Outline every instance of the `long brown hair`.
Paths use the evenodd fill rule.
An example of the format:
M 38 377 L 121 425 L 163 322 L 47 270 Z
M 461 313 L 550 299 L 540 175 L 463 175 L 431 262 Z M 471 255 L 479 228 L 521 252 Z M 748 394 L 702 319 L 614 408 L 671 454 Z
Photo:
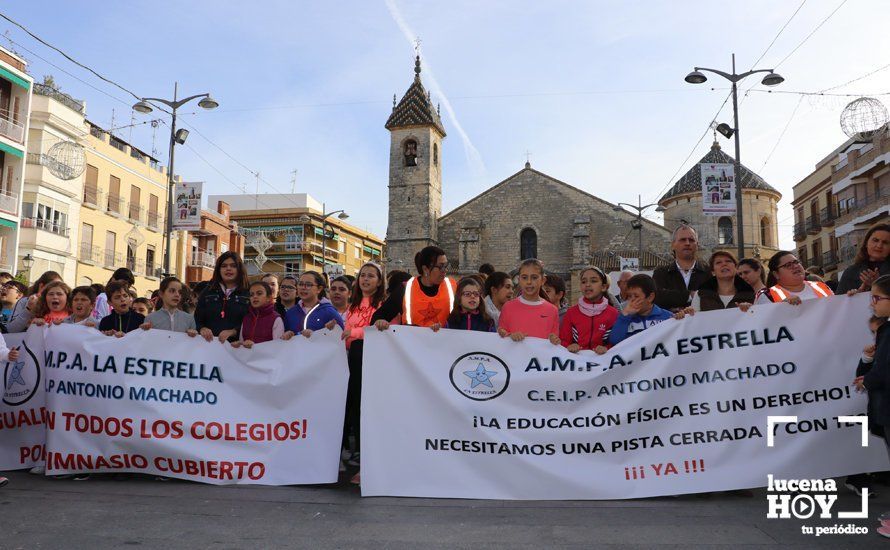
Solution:
M 46 297 L 48 291 L 56 288 L 60 288 L 66 293 L 66 310 L 70 315 L 71 309 L 70 299 L 71 297 L 71 291 L 70 287 L 60 280 L 56 280 L 46 284 L 39 295 L 34 314 L 35 318 L 40 318 L 45 316 L 50 311 L 48 305 Z
M 46 271 L 28 288 L 27 295 L 30 296 L 36 294 L 39 290 L 41 286 L 45 286 L 51 282 L 58 280 L 63 280 L 60 274 L 54 271 Z
M 373 308 L 378 308 L 385 298 L 386 294 L 386 282 L 384 278 L 383 273 L 379 265 L 370 262 L 365 264 L 360 268 L 357 279 L 352 286 L 348 310 L 351 312 L 359 308 L 364 296 L 359 284 L 362 270 L 368 267 L 375 268 L 379 279 L 378 287 L 370 300 Z
M 248 290 L 249 285 L 249 281 L 245 267 L 240 255 L 233 251 L 226 251 L 217 258 L 209 288 L 215 288 L 222 284 L 221 274 L 220 273 L 222 263 L 229 259 L 234 260 L 237 273 L 235 281 L 236 285 L 239 290 Z
M 878 231 L 882 231 L 890 233 L 890 224 L 886 223 L 878 223 L 869 228 L 861 242 L 855 258 L 853 262 L 854 265 L 862 265 L 866 264 L 870 261 L 867 250 L 867 245 L 869 240 L 874 233 Z
M 469 286 L 474 286 L 478 288 L 480 296 L 480 303 L 478 307 L 478 312 L 480 316 L 486 323 L 491 324 L 492 320 L 487 311 L 483 299 L 483 286 L 477 278 L 472 276 L 466 276 L 459 281 L 455 294 L 454 306 L 449 316 L 447 321 L 449 325 L 455 325 L 461 322 L 462 315 L 461 296 L 464 289 Z

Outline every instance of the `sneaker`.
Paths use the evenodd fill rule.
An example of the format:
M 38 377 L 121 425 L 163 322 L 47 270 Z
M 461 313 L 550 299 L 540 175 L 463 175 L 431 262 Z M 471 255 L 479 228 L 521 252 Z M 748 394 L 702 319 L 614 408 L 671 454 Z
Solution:
M 857 479 L 853 479 L 852 477 L 848 477 L 845 481 L 844 486 L 849 490 L 857 495 L 861 497 L 862 495 L 862 490 L 867 488 Z M 869 489 L 868 498 L 876 498 L 877 493 Z
M 886 512 L 882 512 L 878 517 L 878 520 L 882 522 L 885 520 L 890 520 L 890 511 Z
M 89 479 L 90 478 L 90 474 L 86 473 L 81 473 L 77 474 L 73 474 L 71 477 L 72 480 L 77 481 L 84 481 Z
M 349 458 L 346 462 L 347 465 L 356 467 L 360 466 L 360 452 L 353 452 Z
M 882 527 L 890 527 L 890 519 L 881 519 L 880 522 Z
M 356 485 L 360 485 L 360 471 L 359 471 L 351 478 L 350 483 Z
M 886 527 L 880 527 L 876 529 L 877 533 L 886 538 L 890 538 L 890 528 Z
M 46 470 L 45 465 L 39 465 L 32 467 L 29 471 L 30 474 L 39 475 L 44 475 Z
M 9 479 L 5 477 L 0 476 L 0 487 L 2 487 L 8 484 L 9 483 Z
M 163 476 L 155 476 L 155 481 L 165 482 L 170 481 L 171 478 Z

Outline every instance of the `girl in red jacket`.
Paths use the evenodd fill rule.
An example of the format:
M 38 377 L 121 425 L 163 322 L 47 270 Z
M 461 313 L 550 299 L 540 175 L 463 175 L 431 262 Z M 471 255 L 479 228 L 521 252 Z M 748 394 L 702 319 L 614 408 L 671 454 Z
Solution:
M 592 350 L 599 354 L 607 352 L 609 333 L 619 314 L 618 310 L 610 306 L 606 295 L 609 285 L 609 280 L 601 268 L 590 266 L 580 272 L 580 288 L 582 295 L 577 304 L 571 307 L 566 313 L 562 321 L 560 329 L 560 341 L 570 352 L 575 353 L 581 350 Z

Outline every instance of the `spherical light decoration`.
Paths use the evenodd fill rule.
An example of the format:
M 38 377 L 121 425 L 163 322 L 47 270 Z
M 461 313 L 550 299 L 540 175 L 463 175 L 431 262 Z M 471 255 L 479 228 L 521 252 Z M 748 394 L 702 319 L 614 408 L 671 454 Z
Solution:
M 77 178 L 82 175 L 85 170 L 86 164 L 86 159 L 84 149 L 81 145 L 71 141 L 62 141 L 53 145 L 42 157 L 41 163 L 46 166 L 53 175 L 63 180 L 72 180 Z
M 851 102 L 845 107 L 840 117 L 840 124 L 843 131 L 849 138 L 861 141 L 871 140 L 877 134 L 885 128 L 890 117 L 887 109 L 882 102 L 877 99 L 869 97 L 862 97 Z

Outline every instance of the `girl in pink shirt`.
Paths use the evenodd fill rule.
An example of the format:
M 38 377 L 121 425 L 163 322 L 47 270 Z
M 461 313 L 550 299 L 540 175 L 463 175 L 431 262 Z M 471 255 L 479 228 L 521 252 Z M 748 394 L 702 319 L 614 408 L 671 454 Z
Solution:
M 541 293 L 545 275 L 543 263 L 536 259 L 526 259 L 519 266 L 519 285 L 521 293 L 519 297 L 506 303 L 501 311 L 498 327 L 498 333 L 503 337 L 508 337 L 517 342 L 528 336 L 548 339 L 554 345 L 560 345 L 559 330 L 559 315 L 556 307 L 542 298 Z

